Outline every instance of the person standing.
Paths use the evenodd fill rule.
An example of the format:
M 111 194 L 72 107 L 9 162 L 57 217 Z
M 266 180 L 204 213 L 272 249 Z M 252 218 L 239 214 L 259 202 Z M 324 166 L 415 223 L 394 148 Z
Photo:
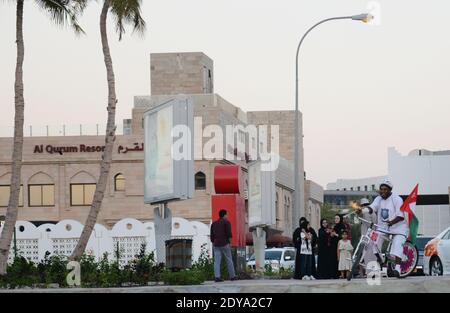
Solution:
M 348 216 L 349 215 L 347 215 L 343 217 L 343 220 L 344 230 L 347 231 L 347 236 L 348 240 L 352 241 L 352 236 L 351 229 L 350 220 Z
M 332 257 L 331 248 L 331 230 L 328 226 L 328 223 L 326 219 L 321 219 L 321 226 L 318 233 L 318 257 L 317 274 L 319 279 L 330 279 L 332 275 L 330 269 L 332 265 L 331 255 Z
M 341 215 L 337 214 L 335 216 L 335 224 L 333 228 L 337 235 L 338 235 L 340 241 L 343 230 L 346 230 L 346 226 L 344 223 L 343 218 Z
M 352 265 L 351 256 L 352 258 L 353 247 L 348 237 L 348 233 L 345 229 L 342 233 L 342 239 L 339 241 L 338 246 L 337 254 L 339 263 L 338 268 L 341 273 L 340 279 L 341 278 L 347 278 L 351 269 Z
M 331 253 L 331 259 L 330 257 L 331 263 L 330 268 L 331 274 L 331 278 L 338 279 L 340 274 L 338 268 L 338 257 L 337 253 L 338 249 L 338 244 L 342 234 L 345 228 L 341 215 L 337 214 L 335 216 L 335 224 L 332 229 L 330 234 L 331 240 L 330 239 Z
M 232 281 L 236 279 L 234 267 L 231 254 L 230 241 L 232 237 L 231 224 L 227 218 L 227 210 L 220 210 L 219 215 L 219 219 L 212 223 L 211 227 L 210 236 L 211 241 L 213 244 L 214 264 L 214 268 L 215 282 L 222 282 L 221 275 L 221 262 L 222 256 L 224 257 L 226 262 L 229 276 Z
M 302 280 L 314 280 L 315 278 L 313 275 L 313 247 L 312 242 L 313 238 L 312 233 L 308 231 L 308 223 L 309 222 L 305 221 L 302 223 L 300 237 L 301 237 L 300 252 L 300 264 L 301 268 L 300 272 L 300 276 Z
M 312 277 L 317 278 L 316 258 L 317 252 L 317 248 L 318 236 L 316 232 L 312 226 L 311 225 L 309 221 L 307 221 L 307 234 L 308 232 L 311 236 L 312 256 L 312 261 L 311 259 L 312 265 Z
M 296 228 L 293 234 L 292 238 L 294 246 L 296 249 L 295 267 L 294 272 L 294 279 L 302 279 L 301 272 L 301 259 L 300 255 L 301 249 L 302 240 L 301 239 L 301 235 L 302 231 L 305 231 L 305 227 L 304 222 L 306 222 L 306 218 L 305 217 L 301 217 L 299 221 L 299 227 Z

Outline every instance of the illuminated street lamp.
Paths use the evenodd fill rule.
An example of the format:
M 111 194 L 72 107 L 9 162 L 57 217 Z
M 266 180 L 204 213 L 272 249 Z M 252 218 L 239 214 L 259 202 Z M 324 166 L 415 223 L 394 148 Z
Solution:
M 300 41 L 297 48 L 296 57 L 296 78 L 295 85 L 296 83 L 295 91 L 296 89 L 295 100 L 295 139 L 294 145 L 295 149 L 294 156 L 294 184 L 295 188 L 294 193 L 294 209 L 293 220 L 298 221 L 299 215 L 298 217 L 300 205 L 300 193 L 299 170 L 299 117 L 298 98 L 299 78 L 298 72 L 299 64 L 299 52 L 302 44 L 307 35 L 316 27 L 326 22 L 334 20 L 342 20 L 347 19 L 351 20 L 360 21 L 366 23 L 370 22 L 373 18 L 372 14 L 365 13 L 351 16 L 345 16 L 328 18 L 321 21 L 317 23 L 308 29 L 303 36 Z

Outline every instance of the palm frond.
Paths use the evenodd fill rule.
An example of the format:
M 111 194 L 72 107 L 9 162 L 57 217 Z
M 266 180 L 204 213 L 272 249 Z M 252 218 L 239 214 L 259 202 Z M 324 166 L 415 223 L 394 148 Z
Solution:
M 109 1 L 110 9 L 114 19 L 116 31 L 119 35 L 119 40 L 121 40 L 123 35 L 126 31 L 125 26 L 129 24 L 132 28 L 133 33 L 137 33 L 143 35 L 146 28 L 146 24 L 141 14 L 141 6 L 142 0 L 104 0 Z
M 49 14 L 52 21 L 56 24 L 62 26 L 71 26 L 77 34 L 85 33 L 78 21 L 79 16 L 83 13 L 87 5 L 88 0 L 34 0 L 35 3 L 44 11 Z

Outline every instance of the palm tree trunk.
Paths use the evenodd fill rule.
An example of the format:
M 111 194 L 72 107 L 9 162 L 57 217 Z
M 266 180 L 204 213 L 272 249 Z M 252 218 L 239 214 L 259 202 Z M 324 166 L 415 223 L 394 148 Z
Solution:
M 100 173 L 89 214 L 86 221 L 80 238 L 70 258 L 72 260 L 79 260 L 85 251 L 88 241 L 91 235 L 99 214 L 107 183 L 112 157 L 113 147 L 115 139 L 115 129 L 116 131 L 115 120 L 116 104 L 117 102 L 115 90 L 115 80 L 112 61 L 107 36 L 107 28 L 106 24 L 109 7 L 109 0 L 105 0 L 102 10 L 100 20 L 100 26 L 101 38 L 105 64 L 107 72 L 108 92 L 108 115 L 105 142 L 105 149 L 103 153 L 100 169 Z
M 6 213 L 5 222 L 0 239 L 0 275 L 6 274 L 7 264 L 13 233 L 18 214 L 18 209 L 20 189 L 22 160 L 23 140 L 24 108 L 24 96 L 23 73 L 24 50 L 23 29 L 23 14 L 24 0 L 17 0 L 16 19 L 16 33 L 17 55 L 15 77 L 15 111 L 14 134 L 12 161 L 12 171 L 10 189 L 10 196 Z

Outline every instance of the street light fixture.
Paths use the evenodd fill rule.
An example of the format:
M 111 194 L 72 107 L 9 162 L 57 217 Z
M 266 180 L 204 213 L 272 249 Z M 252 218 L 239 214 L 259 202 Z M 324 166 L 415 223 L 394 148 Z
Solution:
M 334 17 L 325 19 L 315 24 L 307 30 L 301 39 L 298 45 L 296 53 L 296 81 L 295 108 L 295 134 L 294 138 L 295 140 L 294 145 L 295 149 L 294 162 L 294 183 L 295 187 L 294 194 L 294 213 L 292 217 L 294 221 L 299 221 L 300 195 L 299 167 L 299 120 L 298 95 L 299 81 L 298 77 L 299 59 L 299 54 L 301 46 L 304 40 L 309 33 L 315 28 L 321 24 L 329 21 L 336 20 L 341 20 L 346 19 L 364 22 L 365 23 L 369 23 L 374 17 L 369 13 L 357 14 L 359 15 L 348 16 Z M 293 226 L 295 228 L 294 223 Z
M 365 23 L 368 23 L 374 19 L 373 15 L 365 13 L 363 14 L 362 14 L 351 16 L 352 21 L 353 20 L 356 20 L 361 21 Z

